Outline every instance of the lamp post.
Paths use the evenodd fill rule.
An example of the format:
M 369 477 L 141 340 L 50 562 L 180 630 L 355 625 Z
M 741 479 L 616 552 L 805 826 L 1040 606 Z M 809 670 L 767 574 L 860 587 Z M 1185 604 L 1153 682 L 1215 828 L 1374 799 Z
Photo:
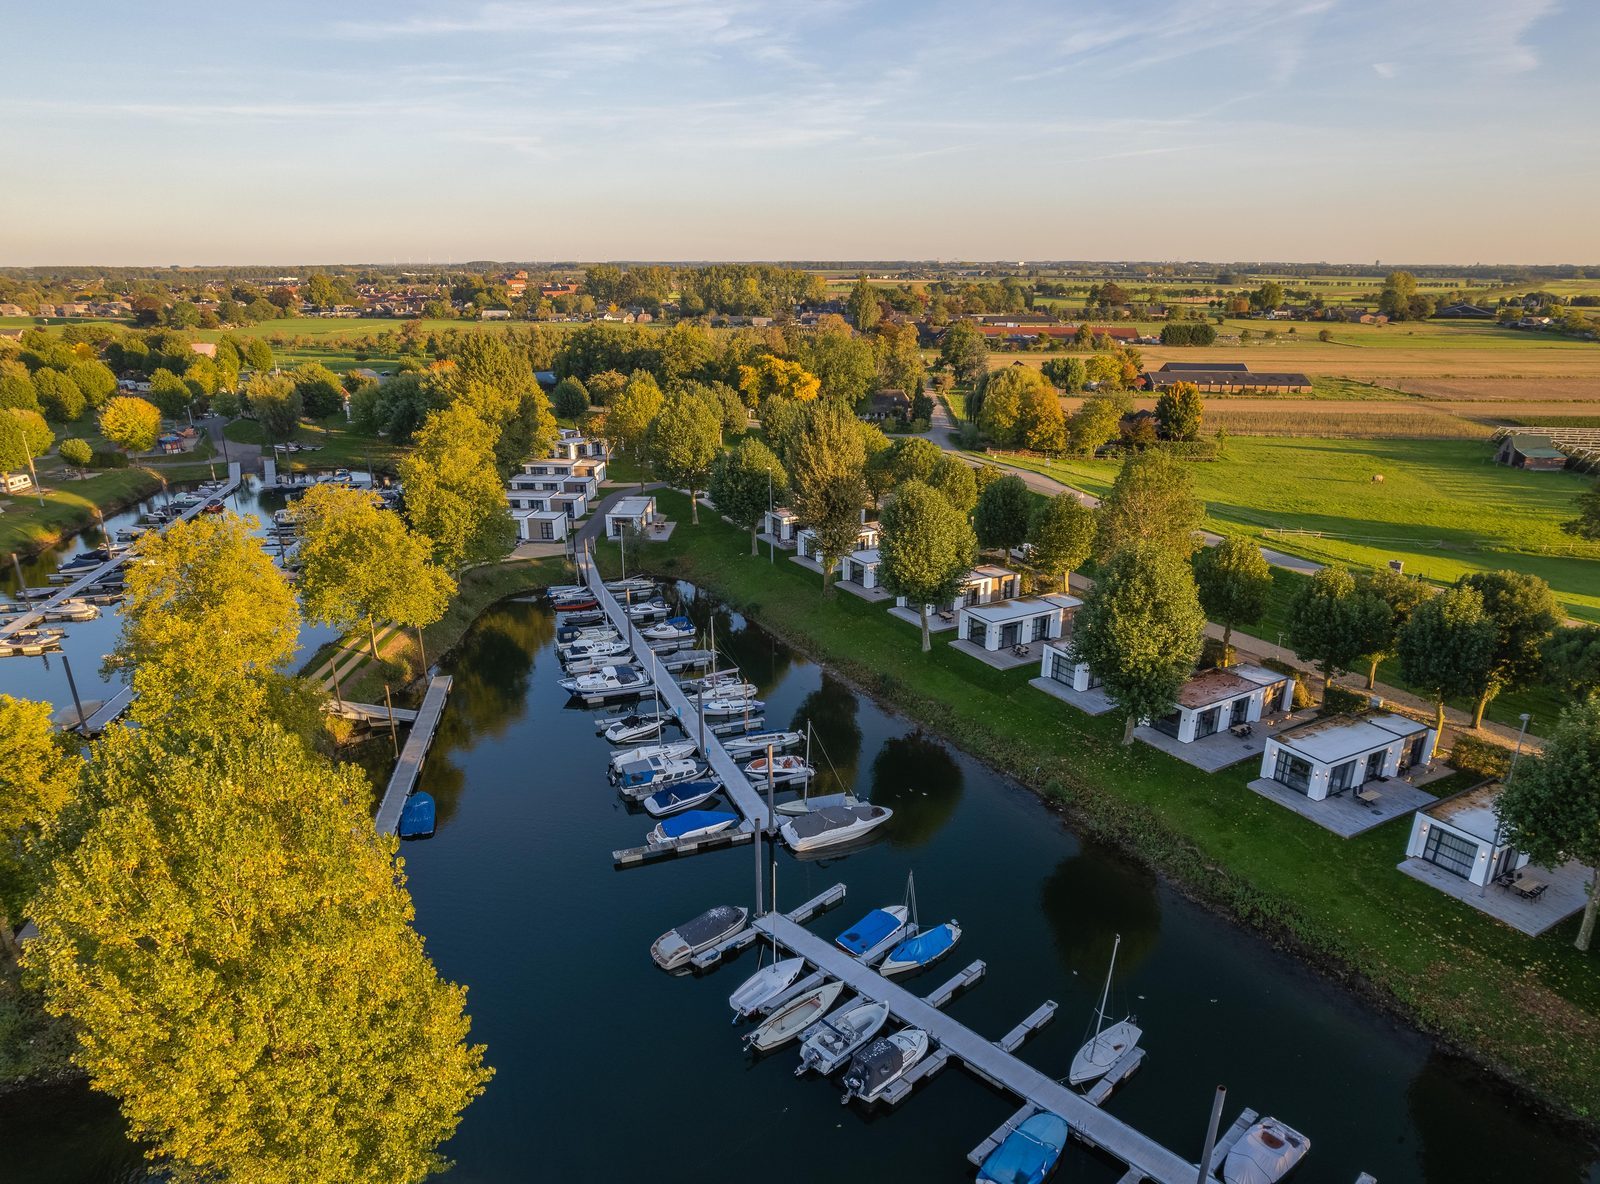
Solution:
M 1493 862 L 1500 847 L 1503 825 L 1497 810 L 1495 831 L 1489 856 L 1490 864 L 1486 868 L 1482 884 L 1480 884 L 1480 897 L 1485 895 L 1489 881 L 1494 878 Z M 1528 725 L 1532 714 L 1525 712 L 1520 715 L 1520 726 L 1516 744 L 1505 782 L 1505 787 L 1509 788 L 1512 783 Z

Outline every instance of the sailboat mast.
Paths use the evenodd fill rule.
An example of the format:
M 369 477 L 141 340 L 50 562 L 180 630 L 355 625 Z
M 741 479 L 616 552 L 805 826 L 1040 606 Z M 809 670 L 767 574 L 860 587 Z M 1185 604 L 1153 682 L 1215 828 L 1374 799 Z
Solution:
M 1109 997 L 1109 991 L 1113 975 L 1117 952 L 1120 946 L 1120 934 L 1115 936 L 1113 952 L 1108 969 L 1102 996 L 1097 1013 L 1097 1019 L 1094 1043 L 1096 1047 L 1104 1025 L 1105 1010 Z

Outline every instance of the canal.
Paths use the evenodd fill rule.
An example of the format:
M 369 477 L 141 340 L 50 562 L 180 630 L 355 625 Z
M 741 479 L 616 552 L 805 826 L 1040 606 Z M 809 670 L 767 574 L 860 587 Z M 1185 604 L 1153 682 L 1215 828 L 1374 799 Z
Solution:
M 402 848 L 419 924 L 442 974 L 468 985 L 473 1031 L 498 1073 L 449 1146 L 457 1184 L 565 1178 L 800 1181 L 971 1180 L 965 1154 L 1015 1109 L 1015 1102 L 950 1066 L 890 1114 L 840 1106 L 834 1083 L 793 1077 L 793 1046 L 759 1061 L 744 1053 L 724 1001 L 757 963 L 753 949 L 705 978 L 666 976 L 651 965 L 647 947 L 662 931 L 716 903 L 752 904 L 756 859 L 748 846 L 617 872 L 609 852 L 642 843 L 649 818 L 623 806 L 603 777 L 609 747 L 558 687 L 553 618 L 542 605 L 509 602 L 487 612 L 447 662 L 456 686 L 422 780 L 440 803 L 437 837 Z M 1138 1015 L 1149 1053 L 1143 1070 L 1114 1095 L 1107 1108 L 1185 1155 L 1196 1158 L 1214 1086 L 1229 1086 L 1228 1120 L 1244 1105 L 1277 1116 L 1311 1136 L 1312 1153 L 1294 1178 L 1300 1184 L 1351 1184 L 1363 1169 L 1383 1183 L 1511 1179 L 1567 1184 L 1600 1180 L 1594 1153 L 1508 1098 L 1490 1079 L 1238 927 L 1207 913 L 1119 853 L 1078 837 L 1036 797 L 859 695 L 758 629 L 682 588 L 702 625 L 715 613 L 720 647 L 760 688 L 772 726 L 814 727 L 813 757 L 831 780 L 897 810 L 880 843 L 838 859 L 776 858 L 779 907 L 792 907 L 840 881 L 850 898 L 811 927 L 831 937 L 872 906 L 900 902 L 912 870 L 924 923 L 958 918 L 965 934 L 951 957 L 905 985 L 923 994 L 976 958 L 988 963 L 987 979 L 949 1005 L 950 1015 L 996 1039 L 1047 997 L 1061 1004 L 1055 1021 L 1022 1047 L 1023 1057 L 1062 1075 L 1090 1020 L 1115 934 L 1123 936 L 1112 1007 Z M 137 1155 L 117 1138 L 114 1110 L 82 1088 L 0 1099 L 12 1165 L 28 1183 L 137 1180 Z M 1058 1178 L 1111 1184 L 1119 1173 L 1108 1161 L 1074 1145 Z

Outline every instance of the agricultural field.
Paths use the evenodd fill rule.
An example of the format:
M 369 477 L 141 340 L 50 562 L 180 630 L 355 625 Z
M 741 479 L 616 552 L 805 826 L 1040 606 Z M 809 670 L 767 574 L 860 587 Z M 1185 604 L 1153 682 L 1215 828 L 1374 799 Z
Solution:
M 1486 444 L 1457 440 L 1231 439 L 1221 460 L 1188 466 L 1197 494 L 1206 504 L 1209 528 L 1224 533 L 1244 533 L 1284 552 L 1367 570 L 1400 559 L 1408 572 L 1444 584 L 1471 572 L 1507 568 L 1544 577 L 1574 617 L 1600 624 L 1600 543 L 1587 543 L 1561 531 L 1560 523 L 1574 516 L 1573 500 L 1591 479 L 1576 474 L 1524 472 L 1493 464 Z M 1114 461 L 1020 459 L 1015 462 L 1098 496 L 1109 488 L 1119 465 Z

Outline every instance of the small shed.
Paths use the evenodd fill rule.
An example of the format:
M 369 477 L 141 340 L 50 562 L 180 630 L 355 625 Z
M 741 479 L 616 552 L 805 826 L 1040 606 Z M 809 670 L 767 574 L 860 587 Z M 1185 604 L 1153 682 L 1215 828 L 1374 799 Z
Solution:
M 1496 457 L 1497 462 L 1513 467 L 1538 471 L 1548 471 L 1565 469 L 1567 455 L 1556 448 L 1551 437 L 1546 435 L 1517 433 L 1504 436 L 1498 445 Z

